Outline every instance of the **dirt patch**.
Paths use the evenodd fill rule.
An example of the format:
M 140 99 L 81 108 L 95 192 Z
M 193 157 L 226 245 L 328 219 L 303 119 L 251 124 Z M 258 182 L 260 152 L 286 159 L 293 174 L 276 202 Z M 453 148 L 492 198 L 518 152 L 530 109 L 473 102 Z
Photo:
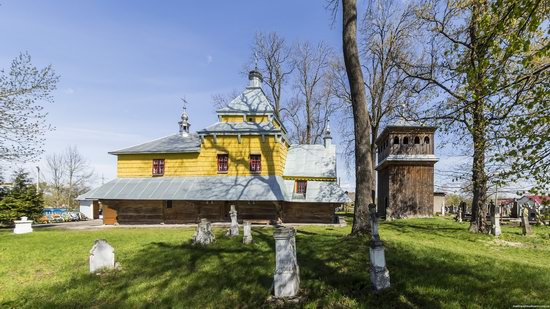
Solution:
M 496 239 L 491 242 L 497 245 L 503 246 L 514 247 L 518 248 L 521 247 L 525 247 L 525 244 L 518 242 L 507 241 L 505 240 L 500 239 Z

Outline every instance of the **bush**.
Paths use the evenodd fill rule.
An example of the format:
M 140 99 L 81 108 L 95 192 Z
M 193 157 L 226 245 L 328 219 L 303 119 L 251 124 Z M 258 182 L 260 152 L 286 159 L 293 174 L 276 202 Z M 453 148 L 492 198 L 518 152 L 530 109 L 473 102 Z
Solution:
M 6 189 L 0 193 L 0 223 L 10 225 L 19 217 L 26 216 L 33 220 L 37 219 L 42 216 L 42 213 L 44 205 L 42 196 L 31 182 L 28 176 L 28 173 L 20 170 L 16 172 L 14 176 L 13 187 Z

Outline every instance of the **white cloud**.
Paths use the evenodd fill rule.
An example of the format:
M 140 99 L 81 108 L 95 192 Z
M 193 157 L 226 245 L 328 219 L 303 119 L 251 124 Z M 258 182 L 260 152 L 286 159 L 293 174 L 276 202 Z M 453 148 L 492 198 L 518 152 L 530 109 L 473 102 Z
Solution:
M 207 58 L 207 63 L 209 64 L 213 62 L 213 57 L 210 55 L 208 55 Z

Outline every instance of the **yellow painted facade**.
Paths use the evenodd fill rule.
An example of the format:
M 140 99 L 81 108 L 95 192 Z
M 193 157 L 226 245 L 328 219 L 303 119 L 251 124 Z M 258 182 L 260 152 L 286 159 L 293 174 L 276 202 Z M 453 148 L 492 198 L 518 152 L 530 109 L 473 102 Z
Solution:
M 249 122 L 260 123 L 265 122 L 269 122 L 269 116 L 267 115 L 245 115 L 247 116 L 239 115 L 221 115 L 221 122 L 245 122 L 243 121 Z
M 263 141 L 261 136 L 254 135 L 242 136 L 240 144 L 236 135 L 227 135 L 225 136 L 218 136 L 215 143 L 213 136 L 206 136 L 199 153 L 153 154 L 130 154 L 118 155 L 117 164 L 117 176 L 122 178 L 135 177 L 152 177 L 152 165 L 153 159 L 165 159 L 165 164 L 164 176 L 237 176 L 263 175 L 261 176 L 283 175 L 289 145 L 280 141 L 273 135 L 265 135 Z M 225 153 L 229 155 L 229 168 L 227 173 L 220 174 L 217 170 L 217 154 Z M 261 173 L 250 173 L 249 168 L 249 154 L 261 154 Z

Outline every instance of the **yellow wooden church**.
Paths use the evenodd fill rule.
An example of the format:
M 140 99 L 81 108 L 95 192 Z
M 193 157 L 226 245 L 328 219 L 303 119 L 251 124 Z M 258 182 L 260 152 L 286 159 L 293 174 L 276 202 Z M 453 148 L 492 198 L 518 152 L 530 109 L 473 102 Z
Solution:
M 291 222 L 333 223 L 335 208 L 349 201 L 347 195 L 337 184 L 336 161 L 336 147 L 332 143 L 330 128 L 325 132 L 323 145 L 291 145 L 286 135 L 286 130 L 262 89 L 262 75 L 253 70 L 249 75 L 249 84 L 243 92 L 225 107 L 217 110 L 218 122 L 194 133 L 190 132 L 189 116 L 184 108 L 179 125 L 179 133 L 109 153 L 117 156 L 117 178 L 81 196 L 82 200 L 94 200 L 94 204 L 102 205 L 104 224 L 159 224 L 196 223 L 203 217 L 213 221 L 229 221 L 230 206 L 235 205 L 240 220 L 250 220 L 254 222 Z

